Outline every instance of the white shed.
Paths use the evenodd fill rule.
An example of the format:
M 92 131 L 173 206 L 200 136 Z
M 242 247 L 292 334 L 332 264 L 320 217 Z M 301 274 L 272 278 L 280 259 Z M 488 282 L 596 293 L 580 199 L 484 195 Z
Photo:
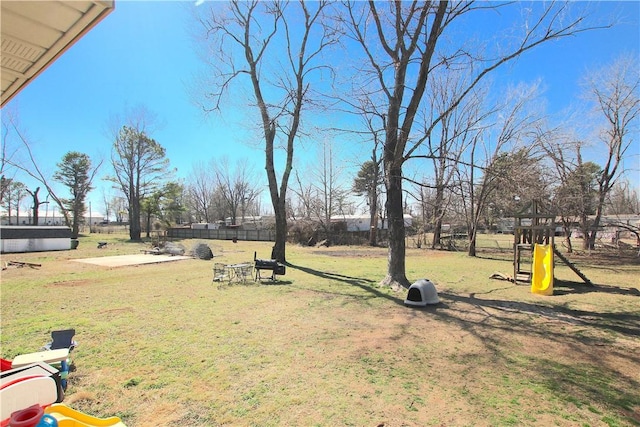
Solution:
M 71 231 L 70 227 L 52 226 L 3 226 L 1 232 L 0 240 L 2 253 L 35 252 L 43 251 L 66 250 L 71 249 Z

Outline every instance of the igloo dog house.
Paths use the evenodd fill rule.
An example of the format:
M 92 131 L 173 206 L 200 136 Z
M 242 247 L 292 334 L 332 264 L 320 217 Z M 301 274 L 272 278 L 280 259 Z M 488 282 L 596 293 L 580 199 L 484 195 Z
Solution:
M 438 304 L 440 301 L 434 284 L 429 279 L 421 279 L 412 284 L 408 290 L 407 297 L 404 302 L 405 306 L 423 307 L 434 304 Z

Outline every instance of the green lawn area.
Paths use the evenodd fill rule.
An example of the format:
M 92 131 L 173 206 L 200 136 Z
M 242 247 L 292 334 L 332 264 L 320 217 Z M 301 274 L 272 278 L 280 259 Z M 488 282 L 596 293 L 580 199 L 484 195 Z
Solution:
M 37 263 L 41 267 L 8 267 L 1 273 L 2 358 L 39 350 L 54 329 L 75 328 L 79 346 L 72 352 L 75 368 L 70 374 L 65 403 L 92 416 L 120 416 L 128 426 L 525 426 L 640 426 L 640 264 L 583 256 L 575 259 L 581 269 L 597 286 L 590 289 L 568 268 L 557 263 L 555 295 L 546 297 L 532 294 L 527 286 L 489 278 L 493 272 L 513 273 L 508 235 L 488 238 L 486 246 L 500 248 L 471 259 L 462 252 L 433 251 L 411 247 L 407 254 L 407 274 L 411 282 L 425 277 L 436 283 L 442 304 L 421 309 L 407 308 L 403 303 L 406 294 L 377 286 L 386 272 L 386 248 L 287 246 L 287 272 L 277 283 L 212 284 L 213 261 L 227 264 L 253 260 L 254 250 L 262 259 L 270 255 L 271 242 L 205 241 L 214 252 L 214 260 L 191 260 L 112 268 L 80 263 L 72 259 L 140 253 L 148 245 L 127 242 L 127 236 L 92 234 L 81 238 L 78 250 L 2 255 L 3 266 L 10 260 Z M 180 241 L 188 251 L 199 241 Z M 96 241 L 109 241 L 105 249 L 97 249 Z

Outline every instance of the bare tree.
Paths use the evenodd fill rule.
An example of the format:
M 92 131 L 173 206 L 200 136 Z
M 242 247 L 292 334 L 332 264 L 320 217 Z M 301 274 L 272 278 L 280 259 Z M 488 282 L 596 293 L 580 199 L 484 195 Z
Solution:
M 114 176 L 108 177 L 126 197 L 128 204 L 127 208 L 129 220 L 129 235 L 131 240 L 136 241 L 141 240 L 141 202 L 147 196 L 153 193 L 172 172 L 168 169 L 169 161 L 165 156 L 165 149 L 157 142 L 146 134 L 143 129 L 127 126 L 123 126 L 117 134 L 114 141 L 111 161 L 114 169 Z
M 322 152 L 318 160 L 310 169 L 315 189 L 317 200 L 314 211 L 314 216 L 329 235 L 331 232 L 331 217 L 340 213 L 339 204 L 339 200 L 345 192 L 340 179 L 340 167 L 336 163 L 336 157 L 334 154 L 332 144 L 325 141 L 322 145 Z
M 287 212 L 286 207 L 288 183 L 293 165 L 294 144 L 299 137 L 303 109 L 312 101 L 312 75 L 327 66 L 321 62 L 321 52 L 336 41 L 335 33 L 324 22 L 329 3 L 322 1 L 312 3 L 301 1 L 294 3 L 253 1 L 247 2 L 231 1 L 226 13 L 210 7 L 207 15 L 200 18 L 200 22 L 215 46 L 212 61 L 217 66 L 216 75 L 218 80 L 208 98 L 213 100 L 213 109 L 220 109 L 222 96 L 240 76 L 247 76 L 251 84 L 254 104 L 259 113 L 265 145 L 265 164 L 270 194 L 276 220 L 275 241 L 271 256 L 284 263 L 287 229 Z M 285 161 L 279 181 L 276 172 L 275 154 L 278 140 L 284 141 Z M 280 57 L 282 61 L 273 60 Z
M 371 84 L 377 85 L 379 94 L 384 94 L 386 106 L 385 140 L 383 158 L 387 196 L 386 209 L 389 222 L 389 258 L 387 275 L 382 283 L 394 286 L 409 286 L 405 271 L 405 233 L 403 217 L 403 162 L 423 143 L 411 140 L 414 121 L 433 70 L 438 67 L 465 69 L 471 76 L 467 86 L 448 107 L 452 111 L 491 72 L 544 42 L 573 35 L 582 31 L 583 16 L 567 20 L 568 4 L 545 3 L 529 9 L 530 15 L 514 44 L 507 47 L 504 51 L 483 53 L 479 46 L 472 46 L 469 39 L 458 38 L 457 45 L 443 45 L 446 30 L 458 22 L 462 16 L 473 13 L 476 19 L 483 19 L 482 12 L 493 12 L 502 7 L 510 7 L 509 4 L 496 6 L 484 3 L 462 2 L 394 2 L 378 3 L 370 0 L 368 3 L 348 2 L 345 21 L 350 35 L 363 50 L 367 67 L 359 68 L 359 73 L 369 73 Z M 449 111 L 445 111 L 433 119 L 427 133 L 434 129 Z
M 640 196 L 637 190 L 633 188 L 631 182 L 628 180 L 619 180 L 612 188 L 608 196 L 607 207 L 607 214 L 618 215 L 640 213 Z
M 573 126 L 564 124 L 555 129 L 547 130 L 541 137 L 544 149 L 556 172 L 555 207 L 563 223 L 568 251 L 572 252 L 571 231 L 573 224 L 577 221 L 582 232 L 584 249 L 593 248 L 602 217 L 606 208 L 610 194 L 628 171 L 624 167 L 624 161 L 637 133 L 638 118 L 640 114 L 638 63 L 634 58 L 622 57 L 609 66 L 590 74 L 584 79 L 585 97 L 591 104 L 591 120 L 585 122 L 585 114 L 577 114 L 573 120 L 578 122 Z M 588 127 L 589 123 L 595 124 L 598 142 L 590 143 L 589 136 L 576 130 Z M 583 149 L 589 145 L 600 155 L 592 162 L 583 159 Z
M 215 175 L 211 167 L 207 167 L 201 162 L 193 164 L 192 171 L 189 175 L 189 180 L 187 184 L 187 191 L 190 205 L 197 222 L 211 223 L 217 218 L 213 215 L 214 197 L 216 184 L 215 179 Z
M 69 211 L 65 208 L 64 200 L 57 196 L 53 188 L 50 184 L 50 180 L 40 167 L 29 142 L 27 138 L 19 128 L 17 121 L 13 115 L 2 118 L 7 120 L 3 123 L 6 133 L 13 132 L 19 141 L 17 146 L 23 149 L 26 153 L 27 159 L 21 159 L 16 153 L 20 151 L 17 147 L 13 150 L 11 155 L 7 155 L 5 151 L 8 147 L 4 145 L 7 141 L 3 138 L 3 146 L 2 167 L 9 166 L 13 167 L 23 172 L 44 186 L 48 193 L 59 208 L 65 220 L 65 224 L 70 225 L 72 221 Z M 32 196 L 35 221 L 34 225 L 37 225 L 38 215 L 37 209 L 40 204 L 38 194 L 40 187 L 33 191 L 28 191 Z M 3 186 L 7 184 L 6 177 Z
M 343 163 L 339 159 L 344 158 L 336 153 L 331 142 L 326 141 L 319 147 L 321 151 L 316 156 L 311 156 L 312 160 L 304 168 L 305 172 L 302 177 L 296 170 L 295 174 L 295 181 L 290 188 L 295 195 L 296 208 L 293 212 L 293 217 L 313 222 L 314 231 L 320 229 L 325 237 L 330 238 L 333 232 L 332 219 L 335 216 L 350 214 L 351 210 L 346 200 L 347 191 L 345 188 Z
M 40 205 L 45 203 L 40 201 L 39 196 L 40 187 L 36 187 L 36 189 L 32 191 L 33 190 L 26 189 L 27 193 L 31 196 L 33 201 L 31 210 L 32 212 L 32 225 L 37 226 L 39 222 L 39 209 Z M 66 215 L 65 218 L 66 220 Z
M 1 203 L 3 207 L 7 210 L 7 218 L 10 225 L 12 222 L 11 218 L 13 209 L 15 212 L 16 224 L 19 225 L 20 204 L 27 193 L 27 187 L 21 182 L 15 180 L 11 180 L 6 183 L 5 193 Z
M 120 196 L 116 196 L 112 198 L 110 203 L 114 212 L 116 216 L 116 222 L 120 223 L 124 222 L 125 215 L 128 215 L 128 210 L 127 201 L 126 197 Z
M 110 221 L 112 210 L 114 209 L 114 205 L 112 203 L 111 196 L 107 191 L 109 190 L 103 186 L 101 189 L 102 205 L 104 208 L 104 212 L 105 218 L 107 222 Z
M 378 221 L 382 211 L 380 203 L 382 190 L 384 184 L 383 179 L 381 148 L 383 142 L 384 128 L 384 116 L 373 103 L 364 87 L 355 88 L 356 93 L 360 93 L 357 104 L 351 104 L 364 124 L 366 130 L 362 133 L 367 136 L 372 144 L 369 159 L 363 163 L 354 180 L 352 191 L 359 196 L 365 196 L 369 212 L 369 221 L 370 225 L 369 236 L 369 246 L 376 246 L 378 242 Z M 349 102 L 345 98 L 344 102 Z
M 622 57 L 609 66 L 588 75 L 585 82 L 587 97 L 593 104 L 594 111 L 604 119 L 604 123 L 601 127 L 599 133 L 600 144 L 604 150 L 604 159 L 598 179 L 598 196 L 595 217 L 588 237 L 585 241 L 585 248 L 594 248 L 596 236 L 604 210 L 607 196 L 624 172 L 622 165 L 623 160 L 633 141 L 633 131 L 637 129 L 640 112 L 640 75 L 638 71 L 640 65 L 635 57 Z
M 231 224 L 236 226 L 238 214 L 244 223 L 247 208 L 259 197 L 261 191 L 257 178 L 253 176 L 252 169 L 249 165 L 246 159 L 237 161 L 233 170 L 230 168 L 228 159 L 225 158 L 219 161 L 212 162 L 216 185 L 217 190 L 222 198 L 229 214 L 231 218 Z
M 296 169 L 294 172 L 294 182 L 290 189 L 295 196 L 295 198 L 291 198 L 290 206 L 292 214 L 289 216 L 294 219 L 300 219 L 311 220 L 314 209 L 315 211 L 314 205 L 316 201 L 315 193 L 315 189 L 312 183 L 308 180 L 302 178 Z
M 537 165 L 538 161 L 531 153 L 537 139 L 537 127 L 540 119 L 528 108 L 535 100 L 537 86 L 520 85 L 511 89 L 498 106 L 487 109 L 495 112 L 494 123 L 478 129 L 473 138 L 466 163 L 457 169 L 461 175 L 459 185 L 466 212 L 469 245 L 468 256 L 476 256 L 476 244 L 478 228 L 482 218 L 491 201 L 494 194 L 501 192 L 503 199 L 523 198 L 527 187 L 538 181 L 541 175 Z
M 583 162 L 582 149 L 584 142 L 558 129 L 552 129 L 544 132 L 540 135 L 539 140 L 548 160 L 553 166 L 553 179 L 554 183 L 551 200 L 554 210 L 562 225 L 565 238 L 565 245 L 569 254 L 573 252 L 572 231 L 574 224 L 578 223 L 583 235 L 587 235 L 591 227 L 589 217 L 595 213 L 596 191 L 596 179 L 600 168 L 592 162 Z
M 6 175 L 8 167 L 12 165 L 11 159 L 12 159 L 14 153 L 9 151 L 12 145 L 8 143 L 10 131 L 10 127 L 13 127 L 12 117 L 14 113 L 5 111 L 2 117 L 1 125 L 2 127 L 2 143 L 0 157 L 0 203 L 3 202 L 8 191 L 10 191 L 10 186 L 14 178 Z
M 486 94 L 481 93 L 473 96 L 468 96 L 460 102 L 456 109 L 450 111 L 449 106 L 451 102 L 456 102 L 461 91 L 465 89 L 468 84 L 461 73 L 454 71 L 436 74 L 430 82 L 430 89 L 428 93 L 428 106 L 427 111 L 420 123 L 420 130 L 425 140 L 424 147 L 427 151 L 425 155 L 414 154 L 410 158 L 417 159 L 424 157 L 431 160 L 433 167 L 433 177 L 430 183 L 425 182 L 421 185 L 430 185 L 434 190 L 432 201 L 432 210 L 431 223 L 433 227 L 432 249 L 440 245 L 443 221 L 452 193 L 458 165 L 464 162 L 463 157 L 476 135 L 481 129 L 483 120 L 493 113 L 482 101 Z M 437 117 L 441 117 L 439 128 L 437 132 L 430 131 L 431 124 Z

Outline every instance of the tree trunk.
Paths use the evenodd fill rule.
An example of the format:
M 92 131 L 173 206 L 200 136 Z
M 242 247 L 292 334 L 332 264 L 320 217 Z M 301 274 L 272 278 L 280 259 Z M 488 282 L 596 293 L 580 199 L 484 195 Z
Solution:
M 580 228 L 582 232 L 582 248 L 587 251 L 590 247 L 589 248 L 590 230 L 590 226 L 588 221 L 588 217 L 586 215 L 582 215 L 581 218 Z
M 73 199 L 72 210 L 72 219 L 71 230 L 73 239 L 77 239 L 79 234 L 79 228 L 80 216 L 81 218 L 78 202 L 77 196 Z
M 279 208 L 275 210 L 275 219 L 276 223 L 275 228 L 276 235 L 275 236 L 275 242 L 273 248 L 272 247 L 271 259 L 275 259 L 282 263 L 286 263 L 286 249 L 287 227 L 285 204 L 284 201 L 278 201 Z
M 150 238 L 151 219 L 151 212 L 147 212 L 146 215 L 146 221 L 145 219 L 146 225 L 146 237 L 149 238 Z
M 435 218 L 434 225 L 434 234 L 432 243 L 431 248 L 434 249 L 441 244 L 442 221 L 444 214 L 444 183 L 438 183 L 436 190 L 436 195 L 434 203 L 434 214 Z M 444 166 L 441 166 L 441 169 L 444 169 Z
M 602 186 L 606 188 L 610 188 L 608 182 L 600 187 L 598 199 L 598 205 L 596 209 L 596 213 L 593 224 L 592 223 L 592 228 L 589 234 L 584 236 L 587 237 L 588 235 L 587 248 L 585 249 L 595 249 L 595 244 L 597 236 L 597 231 L 600 225 L 602 217 L 606 194 L 608 193 L 608 190 L 603 190 Z
M 433 238 L 431 246 L 431 249 L 435 249 L 437 246 L 441 244 L 442 219 L 441 217 L 438 217 L 435 222 L 434 229 Z
M 389 241 L 388 270 L 386 278 L 381 283 L 396 289 L 402 287 L 407 288 L 411 285 L 405 274 L 405 259 L 406 251 L 405 232 L 403 212 L 402 171 L 400 167 L 390 169 L 385 180 L 387 188 L 387 199 L 386 203 L 387 219 L 389 230 Z
M 563 230 L 565 234 L 565 241 L 567 248 L 567 253 L 571 254 L 573 253 L 571 237 L 571 225 L 570 221 L 562 220 L 563 226 Z
M 475 257 L 476 255 L 476 237 L 477 233 L 476 231 L 477 229 L 474 225 L 469 231 L 469 241 L 468 256 Z
M 473 211 L 473 215 L 471 223 L 468 226 L 468 237 L 469 241 L 468 256 L 475 257 L 477 254 L 476 250 L 477 246 L 477 231 L 480 218 L 481 214 L 483 210 L 482 205 L 482 201 L 486 199 L 486 195 L 485 190 L 487 187 L 485 186 L 481 192 L 476 208 Z M 453 232 L 452 235 L 453 238 Z
M 370 221 L 371 225 L 370 227 L 369 244 L 371 246 L 377 246 L 377 237 L 378 219 L 377 212 L 374 212 L 373 216 L 372 216 Z
M 372 189 L 369 202 L 370 204 L 370 225 L 369 246 L 377 246 L 377 229 L 378 225 L 377 206 L 377 198 L 378 200 L 377 192 L 375 189 L 375 183 L 374 185 L 374 189 Z M 377 176 L 376 179 L 377 182 Z
M 275 173 L 274 158 L 274 142 L 276 131 L 275 123 L 269 121 L 266 112 L 266 107 L 263 101 L 261 105 L 263 113 L 263 120 L 266 146 L 265 150 L 266 158 L 266 163 L 265 167 L 267 174 L 270 194 L 276 222 L 275 227 L 275 241 L 271 255 L 271 259 L 275 259 L 282 263 L 286 263 L 287 216 L 286 209 L 286 191 L 287 187 L 286 183 L 292 166 L 293 146 L 290 138 L 287 154 L 287 163 L 279 191 Z
M 139 200 L 130 203 L 129 220 L 129 230 L 130 240 L 135 241 L 141 241 L 140 210 L 140 205 Z
M 39 204 L 40 206 L 38 194 L 41 187 L 37 187 L 35 191 L 31 194 L 33 198 L 33 224 L 34 226 L 38 226 L 38 220 L 39 222 L 38 214 Z

